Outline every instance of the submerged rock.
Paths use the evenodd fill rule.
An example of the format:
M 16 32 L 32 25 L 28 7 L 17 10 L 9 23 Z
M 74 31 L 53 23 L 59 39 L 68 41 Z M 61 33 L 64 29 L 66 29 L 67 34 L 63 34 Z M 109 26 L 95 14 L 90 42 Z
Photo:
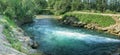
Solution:
M 120 49 L 116 49 L 118 50 L 110 54 L 113 55 L 120 55 Z
M 39 46 L 37 42 L 35 41 L 33 41 L 31 46 L 33 49 L 37 49 Z

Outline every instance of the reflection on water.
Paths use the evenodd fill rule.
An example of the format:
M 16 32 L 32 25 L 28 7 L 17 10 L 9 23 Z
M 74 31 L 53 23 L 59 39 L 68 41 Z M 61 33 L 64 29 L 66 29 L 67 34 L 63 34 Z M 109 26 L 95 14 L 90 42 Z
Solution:
M 103 33 L 98 32 L 84 29 L 72 27 L 70 27 L 63 25 L 59 25 L 55 20 L 51 19 L 38 19 L 37 21 L 36 19 L 34 23 L 25 25 L 24 28 L 26 31 L 34 36 L 36 41 L 38 41 L 40 45 L 39 48 L 40 51 L 42 51 L 48 55 L 109 55 L 113 52 L 115 52 L 119 47 L 120 49 L 120 40 L 115 38 L 111 38 L 111 37 L 115 37 L 114 36 Z

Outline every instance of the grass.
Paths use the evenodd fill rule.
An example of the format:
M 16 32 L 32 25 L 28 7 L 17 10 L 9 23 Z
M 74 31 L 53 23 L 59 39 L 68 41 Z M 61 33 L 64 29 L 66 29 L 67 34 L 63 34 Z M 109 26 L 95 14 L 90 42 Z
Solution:
M 7 25 L 11 28 L 16 28 L 17 26 L 14 21 L 5 16 L 4 17 L 0 19 L 0 23 L 4 25 Z
M 106 10 L 103 12 L 96 10 L 81 10 L 81 12 L 85 12 L 94 13 L 100 13 L 111 14 L 119 14 L 119 12 L 112 11 L 110 10 Z M 77 12 L 79 12 L 78 10 Z
M 73 16 L 77 17 L 79 21 L 87 23 L 95 23 L 101 26 L 101 27 L 105 27 L 115 24 L 115 21 L 111 18 L 113 17 L 107 16 L 105 16 L 97 14 L 89 14 L 75 13 L 69 13 L 71 12 L 65 14 L 62 16 Z
M 9 17 L 3 17 L 6 19 L 3 19 L 7 21 L 3 23 L 5 23 L 11 27 L 9 28 L 16 28 L 17 26 L 14 21 L 8 18 Z

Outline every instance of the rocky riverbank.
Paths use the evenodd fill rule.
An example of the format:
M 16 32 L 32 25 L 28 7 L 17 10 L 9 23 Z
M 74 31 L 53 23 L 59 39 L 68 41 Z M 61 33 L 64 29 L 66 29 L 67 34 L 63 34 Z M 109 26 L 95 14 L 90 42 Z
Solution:
M 36 48 L 38 47 L 38 43 L 30 38 L 27 34 L 28 33 L 23 32 L 25 31 L 23 30 L 19 27 L 14 27 L 10 24 L 5 23 L 4 21 L 8 22 L 9 23 L 8 21 L 1 19 L 4 17 L 0 16 L 0 55 L 32 55 L 30 54 L 38 55 L 42 55 L 42 53 L 37 51 Z
M 11 47 L 11 45 L 7 39 L 6 39 L 5 35 L 2 34 L 3 28 L 2 24 L 1 26 L 0 24 L 0 55 L 27 55 L 23 53 L 18 51 L 19 50 L 15 50 L 15 49 Z
M 12 47 L 12 43 L 11 45 L 10 40 L 8 40 L 6 36 L 3 34 L 4 26 L 2 25 L 0 25 L 0 42 L 1 40 L 0 47 L 0 55 L 11 55 L 9 54 L 16 55 L 28 55 L 32 54 L 37 55 L 43 55 L 43 53 L 37 51 L 36 48 L 38 47 L 38 43 L 30 38 L 22 29 L 18 27 L 13 29 L 12 30 L 11 28 L 12 34 L 16 40 L 17 39 L 20 43 L 21 44 L 20 47 L 22 49 L 18 50 Z M 17 43 L 16 41 L 16 43 L 15 46 Z M 12 37 L 11 36 L 11 38 L 12 38 Z M 17 46 L 16 45 L 16 47 L 17 47 Z
M 9 41 L 8 41 L 6 36 L 3 34 L 4 27 L 1 23 L 0 25 L 0 55 L 26 55 L 26 54 L 19 51 L 13 48 Z M 0 20 L 2 18 L 1 14 L 0 16 Z
M 102 27 L 96 23 L 86 23 L 79 21 L 78 22 L 78 18 L 73 16 L 67 16 L 69 17 L 65 17 L 61 19 L 59 19 L 59 22 L 62 24 L 64 24 L 73 26 L 83 28 L 91 29 L 103 31 L 114 35 L 120 36 L 120 24 L 118 23 L 115 24 L 108 27 Z

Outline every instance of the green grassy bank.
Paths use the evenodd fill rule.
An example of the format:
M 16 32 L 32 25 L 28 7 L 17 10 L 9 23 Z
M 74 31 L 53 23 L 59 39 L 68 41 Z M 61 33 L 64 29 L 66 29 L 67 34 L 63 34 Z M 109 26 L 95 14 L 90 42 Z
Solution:
M 63 17 L 68 16 L 73 16 L 77 17 L 79 21 L 87 23 L 94 23 L 100 25 L 101 27 L 105 27 L 115 24 L 115 22 L 112 17 L 108 16 L 104 16 L 99 14 L 87 14 L 77 13 L 73 13 L 69 12 L 65 14 L 64 13 Z

